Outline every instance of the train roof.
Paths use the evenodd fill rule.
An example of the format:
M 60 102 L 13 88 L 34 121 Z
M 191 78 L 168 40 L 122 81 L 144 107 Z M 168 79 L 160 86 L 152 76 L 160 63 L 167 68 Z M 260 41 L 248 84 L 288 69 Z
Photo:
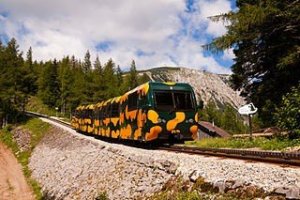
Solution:
M 135 88 L 127 92 L 121 96 L 116 97 L 96 103 L 97 104 L 83 105 L 79 106 L 75 109 L 78 110 L 91 109 L 100 108 L 109 104 L 110 103 L 117 103 L 125 101 L 128 97 L 128 95 L 137 91 L 137 93 L 147 94 L 150 88 L 152 89 L 150 90 L 180 90 L 191 91 L 192 87 L 187 83 L 167 82 L 154 82 L 150 81 L 138 86 Z
M 161 90 L 171 90 L 169 89 L 176 90 L 192 90 L 192 89 L 191 85 L 187 83 L 175 82 L 149 82 L 149 84 L 152 89 Z
M 145 93 L 147 93 L 150 87 L 153 89 L 170 89 L 170 86 L 174 87 L 179 90 L 190 90 L 193 88 L 187 83 L 169 82 L 154 82 L 150 81 L 145 83 L 141 85 L 140 85 L 133 89 L 129 91 L 124 94 L 124 95 L 128 94 L 127 95 L 132 93 L 136 91 L 144 90 Z

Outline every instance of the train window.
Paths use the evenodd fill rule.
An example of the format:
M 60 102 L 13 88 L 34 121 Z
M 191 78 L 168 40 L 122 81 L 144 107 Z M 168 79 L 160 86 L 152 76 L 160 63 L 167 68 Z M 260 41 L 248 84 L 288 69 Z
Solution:
M 119 104 L 114 103 L 114 104 L 111 105 L 111 117 L 118 117 L 119 115 Z
M 190 110 L 194 108 L 194 106 L 190 92 L 172 91 L 156 91 L 155 94 L 155 100 L 156 108 L 159 110 L 167 111 L 174 110 Z
M 174 98 L 177 111 L 178 110 L 188 110 L 193 109 L 193 105 L 192 101 L 191 94 L 190 92 L 174 92 Z
M 130 94 L 129 93 L 128 100 L 128 109 L 129 111 L 137 109 L 137 104 L 138 96 L 137 92 L 135 92 Z
M 105 115 L 103 116 L 107 117 L 110 117 L 111 113 L 111 105 L 110 104 L 106 106 L 105 109 Z
M 174 106 L 172 94 L 171 92 L 165 92 L 161 91 L 163 92 L 155 92 L 155 98 L 156 108 L 159 110 L 163 110 L 167 111 L 171 109 L 174 109 Z
M 142 106 L 147 104 L 148 102 L 147 96 L 145 96 L 139 95 L 138 102 L 138 106 Z

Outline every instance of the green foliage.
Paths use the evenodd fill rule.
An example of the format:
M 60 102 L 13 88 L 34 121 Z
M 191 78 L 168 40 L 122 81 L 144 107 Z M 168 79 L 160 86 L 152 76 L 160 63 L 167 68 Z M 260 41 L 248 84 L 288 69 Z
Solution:
M 39 96 L 45 104 L 54 107 L 58 106 L 58 102 L 57 99 L 59 96 L 59 89 L 58 70 L 58 64 L 56 60 L 47 62 L 43 67 L 43 70 L 41 75 L 39 79 L 39 90 L 38 94 Z
M 94 63 L 93 84 L 94 83 L 93 89 L 94 91 L 93 97 L 93 101 L 96 102 L 104 99 L 104 91 L 103 93 L 104 87 L 104 81 L 103 68 L 101 64 L 98 55 Z
M 104 99 L 106 99 L 114 97 L 119 95 L 119 93 L 117 85 L 117 80 L 115 64 L 111 58 L 105 65 L 103 70 L 104 82 Z
M 28 100 L 28 102 L 25 107 L 26 110 L 28 111 L 40 113 L 51 116 L 55 116 L 56 114 L 56 110 L 52 107 L 50 107 L 44 104 L 41 99 L 35 96 L 30 96 Z
M 74 74 L 72 70 L 71 69 L 70 61 L 69 57 L 64 57 L 58 64 L 58 73 L 59 91 L 60 97 L 61 98 L 57 99 L 58 105 L 61 109 L 61 113 L 64 114 L 66 113 L 76 106 L 76 102 L 72 102 L 73 90 L 73 84 L 75 77 L 72 75 Z
M 283 150 L 288 147 L 298 146 L 300 144 L 300 140 L 293 140 L 277 138 L 269 139 L 268 139 L 260 137 L 257 138 L 253 138 L 253 140 L 249 140 L 249 138 L 242 139 L 228 138 L 207 138 L 196 141 L 191 141 L 185 143 L 189 145 L 206 148 L 259 148 L 265 150 Z
M 36 146 L 43 136 L 46 133 L 50 126 L 49 124 L 43 122 L 39 119 L 35 118 L 36 119 L 31 119 L 26 122 L 22 127 L 29 130 L 32 134 L 31 135 L 31 148 L 28 149 L 30 150 L 24 151 L 20 151 L 18 146 L 14 139 L 12 134 L 9 130 L 5 129 L 1 130 L 0 133 L 0 141 L 1 141 L 9 147 L 14 153 L 19 162 L 23 167 L 23 172 L 29 184 L 31 185 L 35 195 L 36 199 L 43 199 L 42 197 L 41 189 L 37 182 L 33 179 L 31 177 L 31 170 L 30 170 L 28 165 L 29 163 L 29 159 L 34 148 Z
M 108 196 L 106 192 L 102 192 L 94 199 L 97 200 L 109 200 Z
M 85 104 L 96 103 L 100 101 L 120 95 L 139 84 L 149 80 L 146 74 L 138 78 L 134 60 L 132 63 L 130 74 L 132 75 L 124 78 L 123 73 L 120 67 L 116 67 L 114 62 L 111 58 L 103 65 L 101 64 L 98 55 L 92 65 L 89 51 L 86 52 L 83 62 L 73 56 L 67 56 L 59 60 L 50 60 L 43 62 L 39 62 L 33 61 L 31 46 L 26 55 L 26 59 L 24 60 L 15 39 L 13 39 L 5 46 L 0 42 L 0 128 L 3 121 L 16 122 L 24 108 L 34 111 L 50 115 L 56 115 L 55 107 L 59 107 L 59 116 L 69 117 L 71 112 L 80 104 Z M 31 96 L 37 96 L 38 98 L 33 97 Z
M 232 134 L 238 134 L 247 133 L 248 129 L 246 125 L 244 125 L 244 121 L 235 109 L 229 105 L 225 105 L 223 108 L 219 109 L 217 107 L 213 102 L 210 102 L 199 112 L 200 120 L 205 121 L 207 121 L 213 123 L 221 128 Z
M 88 73 L 90 72 L 92 67 L 90 59 L 90 55 L 89 51 L 87 51 L 84 58 L 84 62 L 82 66 L 83 67 L 83 71 L 84 73 Z
M 132 89 L 138 86 L 138 77 L 136 67 L 135 62 L 133 59 L 132 61 L 128 77 L 127 82 L 128 82 L 127 85 L 129 89 Z
M 30 47 L 26 55 L 26 59 L 24 63 L 24 66 L 22 70 L 23 78 L 24 92 L 28 93 L 26 94 L 35 95 L 37 92 L 37 79 L 38 77 L 34 70 L 35 65 L 34 64 L 32 58 L 32 48 Z
M 15 39 L 13 38 L 4 47 L 0 42 L 0 105 L 0 128 L 2 125 L 2 121 L 15 122 L 19 116 L 19 112 L 23 110 L 26 103 L 29 92 L 27 86 L 27 79 L 29 75 L 28 71 L 24 65 L 24 61 L 21 53 Z
M 299 83 L 298 87 L 293 87 L 290 92 L 285 95 L 282 99 L 282 102 L 279 108 L 277 108 L 277 114 L 276 112 L 277 121 L 277 125 L 283 129 L 289 131 L 291 137 L 294 138 L 300 138 L 300 85 Z
M 162 191 L 155 194 L 149 199 L 154 200 L 200 200 L 204 199 L 196 190 L 190 191 L 188 191 L 189 186 L 187 181 L 182 181 L 184 180 L 180 177 L 174 180 L 172 179 L 167 182 L 163 188 Z
M 300 63 L 300 46 L 299 42 L 300 28 L 300 20 L 299 16 L 300 10 L 300 5 L 298 0 L 285 1 L 277 0 L 256 0 L 252 1 L 246 0 L 237 0 L 237 11 L 218 16 L 212 17 L 212 20 L 218 21 L 221 20 L 230 22 L 227 27 L 228 31 L 226 34 L 214 40 L 211 44 L 206 46 L 209 50 L 216 51 L 233 47 L 235 56 L 235 63 L 232 67 L 233 73 L 231 77 L 231 81 L 235 89 L 241 89 L 243 95 L 248 97 L 259 109 L 259 116 L 262 120 L 265 126 L 274 125 L 276 121 L 272 114 L 280 103 L 283 95 L 290 91 L 291 87 L 298 85 L 300 74 L 300 68 L 298 67 Z
M 139 77 L 138 78 L 138 85 L 145 83 L 149 81 L 150 81 L 150 79 L 146 73 L 143 73 L 143 75 Z

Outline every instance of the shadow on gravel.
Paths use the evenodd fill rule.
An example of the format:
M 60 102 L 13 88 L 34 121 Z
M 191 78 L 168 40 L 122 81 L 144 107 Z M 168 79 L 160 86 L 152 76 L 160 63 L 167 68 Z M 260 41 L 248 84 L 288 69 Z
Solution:
M 170 146 L 174 144 L 174 141 L 167 141 L 169 140 L 159 141 L 145 142 L 141 141 L 129 140 L 110 138 L 102 136 L 90 134 L 79 132 L 79 133 L 84 135 L 87 136 L 92 137 L 99 140 L 107 142 L 113 144 L 121 144 L 126 145 L 132 147 L 144 149 L 153 150 L 157 149 L 161 146 Z M 176 144 L 180 143 L 181 142 L 176 142 Z M 183 143 L 182 141 L 181 143 Z

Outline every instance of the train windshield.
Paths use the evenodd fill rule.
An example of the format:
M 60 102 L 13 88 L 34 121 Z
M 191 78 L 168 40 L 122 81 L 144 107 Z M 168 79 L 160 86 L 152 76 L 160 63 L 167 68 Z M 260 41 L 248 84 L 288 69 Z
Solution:
M 155 104 L 157 109 L 163 111 L 185 110 L 192 110 L 194 109 L 194 105 L 192 99 L 192 94 L 191 92 L 179 91 L 156 91 L 154 92 L 155 98 Z

